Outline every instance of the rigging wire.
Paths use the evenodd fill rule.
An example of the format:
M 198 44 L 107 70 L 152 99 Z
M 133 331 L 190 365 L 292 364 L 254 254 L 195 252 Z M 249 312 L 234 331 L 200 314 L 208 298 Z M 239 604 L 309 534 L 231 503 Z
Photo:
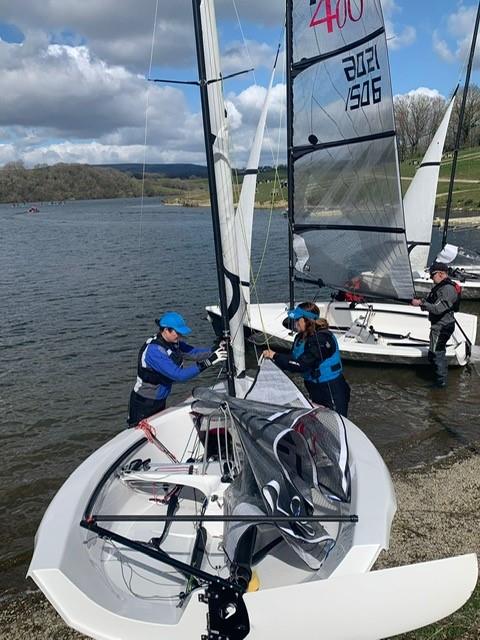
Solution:
M 140 255 L 142 237 L 145 188 L 146 161 L 147 153 L 148 123 L 148 119 L 150 96 L 151 88 L 149 83 L 147 83 L 145 112 L 144 131 L 143 157 L 142 168 L 141 193 L 140 211 L 140 215 L 138 237 L 138 255 Z M 157 22 L 159 0 L 156 1 L 153 24 L 148 71 L 147 77 L 150 79 L 153 65 L 153 60 Z M 137 298 L 140 294 L 140 289 L 137 288 Z

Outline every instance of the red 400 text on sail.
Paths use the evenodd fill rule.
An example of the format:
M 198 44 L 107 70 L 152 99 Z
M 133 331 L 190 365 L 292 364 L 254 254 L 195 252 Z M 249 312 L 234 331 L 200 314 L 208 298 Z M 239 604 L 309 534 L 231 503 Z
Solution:
M 335 23 L 340 30 L 344 27 L 348 19 L 354 22 L 359 21 L 363 14 L 364 6 L 364 0 L 337 0 L 335 11 L 332 11 L 332 0 L 320 0 L 318 5 L 313 15 L 310 23 L 310 27 L 315 27 L 326 23 L 328 33 L 332 33 L 334 29 Z M 326 9 L 323 18 L 320 14 L 322 8 Z M 352 10 L 352 3 L 354 7 Z

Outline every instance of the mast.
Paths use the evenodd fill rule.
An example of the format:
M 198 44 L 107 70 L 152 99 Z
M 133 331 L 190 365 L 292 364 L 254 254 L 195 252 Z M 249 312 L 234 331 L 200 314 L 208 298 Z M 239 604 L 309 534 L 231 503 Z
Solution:
M 201 4 L 203 0 L 192 0 L 198 70 L 204 135 L 208 174 L 216 263 L 220 302 L 221 318 L 223 324 L 222 331 L 223 338 L 227 341 L 230 353 L 227 362 L 227 373 L 228 391 L 230 395 L 235 396 L 234 365 L 231 350 L 231 336 L 229 322 L 229 314 L 225 278 L 225 268 L 223 256 L 217 185 L 213 147 L 215 136 L 211 128 L 211 119 L 205 56 L 201 12 Z
M 289 268 L 289 302 L 290 308 L 293 308 L 295 303 L 294 284 L 295 275 L 294 270 L 294 253 L 293 242 L 294 220 L 294 178 L 293 155 L 293 84 L 292 77 L 293 55 L 293 0 L 286 0 L 286 74 L 287 96 L 286 100 L 287 120 L 287 178 L 288 200 L 288 225 L 289 229 L 288 236 Z
M 443 234 L 442 243 L 442 248 L 446 246 L 448 233 L 448 226 L 451 210 L 458 155 L 460 146 L 462 129 L 466 106 L 471 73 L 476 46 L 478 32 L 480 20 L 480 3 L 479 1 L 473 35 L 468 64 L 459 117 L 457 133 L 455 143 L 451 174 L 446 209 Z

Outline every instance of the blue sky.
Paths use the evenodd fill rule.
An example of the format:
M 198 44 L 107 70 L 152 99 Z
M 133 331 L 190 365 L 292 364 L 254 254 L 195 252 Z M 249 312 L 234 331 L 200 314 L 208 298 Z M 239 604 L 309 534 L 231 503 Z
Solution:
M 0 0 L 0 165 L 12 160 L 22 160 L 28 165 L 59 162 L 142 162 L 145 153 L 148 162 L 204 162 L 203 143 L 197 90 L 156 84 L 147 86 L 144 79 L 148 67 L 156 0 L 81 0 L 50 0 L 41 4 L 36 0 Z M 468 0 L 382 0 L 388 35 L 394 95 L 425 89 L 447 97 L 460 79 L 470 44 L 477 3 Z M 282 31 L 284 0 L 215 0 L 224 74 L 255 65 L 255 79 L 260 86 L 267 84 L 275 50 Z M 193 80 L 196 76 L 190 0 L 159 0 L 152 76 Z M 241 164 L 245 161 L 265 92 L 249 74 L 226 83 L 234 164 Z M 277 143 L 284 133 L 281 117 L 284 89 L 281 69 L 277 76 L 265 150 Z M 146 99 L 149 103 L 147 145 L 144 149 Z M 477 61 L 471 81 L 480 83 Z M 237 21 L 237 11 L 241 19 L 241 29 Z M 248 40 L 248 54 L 243 41 Z

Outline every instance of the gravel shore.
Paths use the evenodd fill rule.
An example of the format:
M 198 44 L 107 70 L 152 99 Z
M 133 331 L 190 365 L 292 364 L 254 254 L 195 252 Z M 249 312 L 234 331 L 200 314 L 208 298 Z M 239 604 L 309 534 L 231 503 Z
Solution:
M 480 555 L 480 456 L 465 452 L 461 452 L 427 467 L 395 473 L 394 480 L 398 503 L 398 511 L 394 521 L 390 550 L 379 558 L 376 565 L 377 569 L 464 553 L 475 552 Z M 0 612 L 0 638 L 11 640 L 61 640 L 80 639 L 86 637 L 67 628 L 61 619 L 40 593 L 33 589 L 5 604 Z M 447 637 L 458 640 L 474 640 L 480 638 L 480 611 L 476 611 L 469 619 L 468 628 Z M 412 633 L 407 638 L 415 638 Z

